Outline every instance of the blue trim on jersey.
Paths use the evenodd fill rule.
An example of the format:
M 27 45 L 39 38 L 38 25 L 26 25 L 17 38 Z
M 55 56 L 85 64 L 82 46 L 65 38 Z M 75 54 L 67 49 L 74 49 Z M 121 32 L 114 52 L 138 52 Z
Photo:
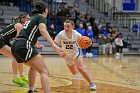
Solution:
M 81 55 L 80 48 L 78 48 L 79 53 L 77 57 L 75 58 L 77 58 Z

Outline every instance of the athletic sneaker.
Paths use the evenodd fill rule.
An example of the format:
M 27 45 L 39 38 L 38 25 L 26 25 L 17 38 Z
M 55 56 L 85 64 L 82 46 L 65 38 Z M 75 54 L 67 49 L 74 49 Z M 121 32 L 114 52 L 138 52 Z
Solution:
M 29 90 L 28 93 L 35 93 L 31 90 Z
M 91 53 L 89 53 L 89 57 L 93 57 L 93 54 Z
M 92 90 L 96 90 L 96 86 L 94 82 L 91 82 L 90 85 L 90 89 Z
M 26 86 L 27 84 L 28 83 L 24 81 L 19 78 L 13 78 L 12 81 L 14 83 L 21 86 Z
M 89 57 L 91 55 L 88 53 L 86 53 L 86 57 Z
M 22 76 L 21 74 L 20 79 L 28 83 L 28 79 L 23 75 Z

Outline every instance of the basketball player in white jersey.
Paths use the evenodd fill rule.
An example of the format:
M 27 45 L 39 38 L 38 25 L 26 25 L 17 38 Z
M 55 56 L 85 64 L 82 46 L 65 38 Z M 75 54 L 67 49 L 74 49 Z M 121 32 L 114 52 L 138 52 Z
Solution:
M 85 69 L 82 67 L 84 66 L 83 63 L 83 57 L 81 49 L 78 46 L 77 41 L 81 36 L 82 38 L 81 34 L 80 34 L 75 30 L 73 30 L 74 26 L 74 25 L 73 21 L 69 20 L 66 20 L 64 23 L 64 30 L 63 30 L 56 36 L 55 40 L 54 40 L 56 44 L 61 45 L 64 52 L 64 57 L 65 61 L 67 64 L 69 69 L 73 75 L 76 75 L 81 74 L 88 82 L 90 86 L 91 91 L 92 90 L 95 90 L 96 89 L 96 85 L 94 83 L 91 79 L 89 75 Z

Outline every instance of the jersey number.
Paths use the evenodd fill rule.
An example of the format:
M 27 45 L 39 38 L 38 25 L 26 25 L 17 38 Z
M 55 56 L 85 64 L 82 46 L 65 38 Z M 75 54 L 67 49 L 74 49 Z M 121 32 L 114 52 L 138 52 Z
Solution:
M 73 49 L 73 45 L 66 45 L 66 49 Z
M 23 27 L 25 29 L 26 29 L 31 21 L 31 20 L 27 21 L 26 21 Z

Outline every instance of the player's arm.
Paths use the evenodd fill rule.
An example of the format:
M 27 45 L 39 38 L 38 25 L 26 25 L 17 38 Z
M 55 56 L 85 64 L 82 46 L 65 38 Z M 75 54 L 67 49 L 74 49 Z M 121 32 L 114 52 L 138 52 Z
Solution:
M 55 51 L 61 56 L 63 55 L 63 50 L 55 44 L 51 37 L 50 36 L 46 28 L 46 25 L 44 23 L 40 23 L 39 25 L 39 29 L 40 33 L 45 39 L 45 40 L 49 42 Z
M 46 25 L 44 23 L 40 23 L 39 25 L 39 29 L 40 33 L 46 40 L 47 41 L 53 46 L 57 45 L 53 42 L 53 41 L 48 32 L 46 28 Z
M 66 55 L 64 51 L 63 52 L 62 54 L 58 54 L 62 57 L 65 57 Z M 55 44 L 59 46 L 60 46 L 60 44 L 54 40 Z
M 54 41 L 56 45 L 60 45 L 55 41 Z
M 16 36 L 18 36 L 20 32 L 21 28 L 22 30 L 23 25 L 20 23 L 16 23 L 14 26 L 14 27 L 17 32 Z

